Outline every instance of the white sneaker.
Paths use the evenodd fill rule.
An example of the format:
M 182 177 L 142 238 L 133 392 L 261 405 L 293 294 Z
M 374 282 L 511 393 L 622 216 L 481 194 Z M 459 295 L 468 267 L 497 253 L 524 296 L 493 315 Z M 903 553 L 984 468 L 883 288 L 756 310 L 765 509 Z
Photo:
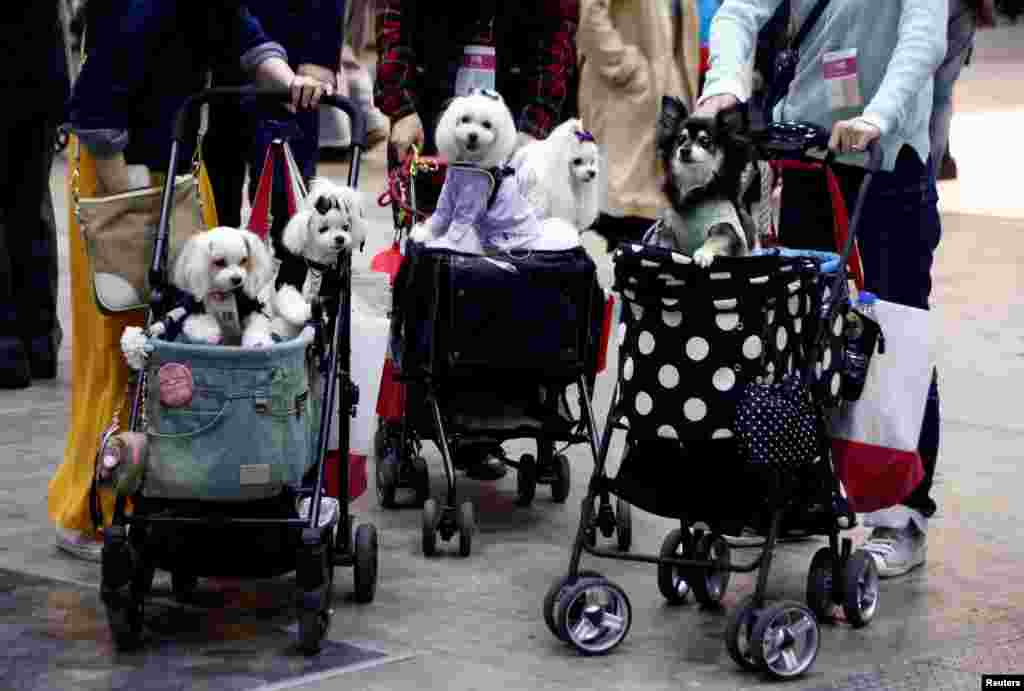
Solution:
M 873 555 L 881 578 L 888 578 L 905 574 L 924 563 L 926 559 L 927 547 L 925 533 L 921 532 L 911 520 L 905 528 L 899 529 L 876 526 L 862 548 Z
M 91 562 L 100 563 L 103 543 L 99 538 L 79 531 L 58 528 L 56 546 L 61 550 L 80 559 Z

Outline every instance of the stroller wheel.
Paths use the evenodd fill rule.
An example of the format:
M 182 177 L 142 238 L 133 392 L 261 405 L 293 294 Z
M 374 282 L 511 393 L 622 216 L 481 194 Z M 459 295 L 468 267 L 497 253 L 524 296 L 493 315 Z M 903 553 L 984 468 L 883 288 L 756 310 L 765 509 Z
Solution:
M 437 555 L 437 529 L 440 518 L 439 506 L 435 500 L 431 498 L 425 501 L 423 506 L 422 527 L 422 550 L 425 556 L 429 557 Z
M 676 605 L 684 603 L 690 591 L 690 586 L 684 576 L 683 569 L 669 564 L 659 564 L 657 568 L 657 581 L 659 590 L 669 604 Z M 687 556 L 684 552 L 683 548 L 682 531 L 678 528 L 669 532 L 662 544 L 659 554 L 661 558 L 683 558 Z
M 393 452 L 388 451 L 385 455 L 376 459 L 376 485 L 379 502 L 383 508 L 391 509 L 396 507 L 397 474 L 399 461 Z
M 467 501 L 460 505 L 458 513 L 456 518 L 459 535 L 459 554 L 463 557 L 468 557 L 471 552 L 473 535 L 475 531 L 475 520 L 473 504 Z
M 784 601 L 770 605 L 757 614 L 750 641 L 751 652 L 760 669 L 776 679 L 794 678 L 806 672 L 815 661 L 820 645 L 820 633 L 818 623 L 810 609 L 800 603 Z
M 812 559 L 807 578 L 806 599 L 808 606 L 815 615 L 819 621 L 830 621 L 833 617 L 833 558 L 831 548 L 823 547 L 816 552 Z
M 362 524 L 357 527 L 354 540 L 354 578 L 355 600 L 360 603 L 368 603 L 373 601 L 378 578 L 378 539 L 377 532 L 374 526 L 369 524 Z
M 603 578 L 583 578 L 564 589 L 558 600 L 555 618 L 559 631 L 559 637 L 571 644 L 576 650 L 585 655 L 598 655 L 608 653 L 624 639 L 628 632 L 631 622 L 631 606 L 625 592 L 618 586 Z
M 143 607 L 141 600 L 131 596 L 119 596 L 115 595 L 119 602 L 106 602 L 106 611 L 109 624 L 116 648 L 120 651 L 128 651 L 136 649 L 142 644 Z
M 412 477 L 415 484 L 415 500 L 417 506 L 422 506 L 430 496 L 430 487 L 429 470 L 425 459 L 421 456 L 417 456 L 412 459 L 411 465 L 412 469 Z
M 532 503 L 535 496 L 537 484 L 537 465 L 534 456 L 527 454 L 523 454 L 520 458 L 517 470 L 517 488 L 518 494 L 517 503 L 521 506 L 528 506 Z
M 554 476 L 551 482 L 552 500 L 557 503 L 564 503 L 568 497 L 570 492 L 571 472 L 568 458 L 563 454 L 557 454 L 554 459 Z
M 732 574 L 728 570 L 730 563 L 730 549 L 724 538 L 709 533 L 702 536 L 696 546 L 696 559 L 713 561 L 714 565 L 709 568 L 697 568 L 689 569 L 689 579 L 696 601 L 704 607 L 718 607 L 727 589 Z
M 185 602 L 191 599 L 198 585 L 198 577 L 194 575 L 188 574 L 180 571 L 172 572 L 171 578 L 172 586 L 172 592 L 176 600 L 181 602 Z
M 574 580 L 564 576 L 555 581 L 549 588 L 543 600 L 543 614 L 545 622 L 552 634 L 566 642 L 559 631 L 555 618 L 557 605 L 562 594 L 568 586 L 584 578 L 602 578 L 601 574 L 592 570 L 580 570 Z
M 322 644 L 330 625 L 330 614 L 326 611 L 321 612 L 304 610 L 299 612 L 299 649 L 307 656 L 319 654 Z
M 843 600 L 843 608 L 846 618 L 855 629 L 865 626 L 870 622 L 877 610 L 879 595 L 879 578 L 876 564 L 873 557 L 864 550 L 857 550 L 851 556 L 844 567 Z
M 631 509 L 631 505 L 620 497 L 617 497 L 615 510 L 617 545 L 619 551 L 626 552 L 630 550 L 632 542 L 632 532 Z
M 754 658 L 751 646 L 752 631 L 759 612 L 755 607 L 755 595 L 750 595 L 743 599 L 738 606 L 731 611 L 728 617 L 725 635 L 726 648 L 730 656 L 742 669 L 749 671 L 754 671 L 758 669 L 758 663 Z

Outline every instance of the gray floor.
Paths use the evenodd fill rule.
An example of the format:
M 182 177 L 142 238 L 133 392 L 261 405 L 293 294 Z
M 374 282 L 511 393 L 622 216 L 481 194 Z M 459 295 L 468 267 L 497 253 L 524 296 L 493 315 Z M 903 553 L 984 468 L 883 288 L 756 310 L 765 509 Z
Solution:
M 883 583 L 881 611 L 869 628 L 855 631 L 842 624 L 823 627 L 822 651 L 811 673 L 790 688 L 913 689 L 976 689 L 983 673 L 1024 672 L 1024 582 L 1024 544 L 1019 540 L 1023 424 L 1018 397 L 1024 382 L 1024 286 L 1021 281 L 1024 204 L 1020 195 L 1021 132 L 1024 126 L 1024 26 L 981 33 L 975 58 L 958 87 L 952 149 L 960 163 L 960 181 L 941 185 L 944 235 L 937 259 L 934 299 L 942 330 L 943 441 L 936 492 L 941 508 L 931 527 L 927 565 L 906 578 Z M 761 680 L 739 672 L 723 650 L 724 613 L 667 607 L 657 593 L 653 568 L 616 562 L 587 562 L 627 590 L 635 617 L 629 639 L 609 657 L 582 659 L 550 636 L 540 617 L 540 600 L 549 583 L 564 570 L 591 461 L 583 447 L 572 452 L 574 483 L 569 503 L 555 506 L 543 490 L 531 509 L 516 508 L 514 474 L 493 485 L 460 480 L 460 489 L 476 503 L 480 528 L 472 557 L 424 559 L 419 552 L 420 516 L 418 511 L 384 512 L 376 504 L 373 488 L 352 507 L 359 520 L 375 522 L 381 534 L 381 575 L 376 603 L 360 607 L 347 599 L 352 575 L 340 569 L 331 640 L 386 654 L 385 664 L 326 678 L 313 676 L 300 684 L 303 689 L 754 688 Z M 82 688 L 115 688 L 109 669 L 139 662 L 95 654 L 94 647 L 110 648 L 95 602 L 99 568 L 58 555 L 45 508 L 47 481 L 62 459 L 70 390 L 66 366 L 58 379 L 20 392 L 0 392 L 0 570 L 0 616 L 6 653 L 0 655 L 0 687 L 51 688 L 44 673 L 33 684 L 11 671 L 23 662 L 12 642 L 27 627 L 46 640 L 53 657 L 30 656 L 42 665 L 82 667 Z M 232 640 L 262 641 L 263 654 L 220 688 L 242 688 L 280 682 L 281 676 L 244 676 L 261 665 L 282 669 L 293 662 L 281 647 L 280 620 L 288 599 L 266 601 L 282 584 L 210 584 L 208 592 L 230 587 L 240 602 L 259 601 L 273 613 L 249 623 L 242 634 L 216 638 L 231 651 Z M 372 309 L 383 310 L 388 303 L 386 280 L 366 270 L 371 256 L 390 242 L 389 211 L 373 208 L 374 232 L 358 261 L 357 292 Z M 818 542 L 782 545 L 769 587 L 773 597 L 802 600 L 808 560 Z M 671 522 L 635 511 L 634 531 L 637 547 L 655 552 Z M 202 645 L 160 647 L 167 657 L 153 669 L 183 669 L 202 664 Z M 379 149 L 371 154 L 364 170 L 364 187 L 375 196 L 384 189 Z M 753 589 L 753 577 L 735 575 L 724 603 L 730 608 Z M 67 164 L 59 160 L 53 179 L 61 219 L 66 212 L 62 183 Z M 213 632 L 224 608 L 197 613 L 200 631 Z M 178 677 L 177 688 L 206 688 L 211 679 L 198 674 Z M 604 413 L 613 377 L 605 375 L 597 388 L 597 410 Z M 435 492 L 442 486 L 437 455 L 430 456 Z M 604 272 L 609 267 L 598 242 L 588 243 Z M 323 172 L 339 176 L 344 167 L 327 163 Z M 288 679 L 301 681 L 302 670 L 292 670 Z M 727 498 L 728 488 L 709 488 Z

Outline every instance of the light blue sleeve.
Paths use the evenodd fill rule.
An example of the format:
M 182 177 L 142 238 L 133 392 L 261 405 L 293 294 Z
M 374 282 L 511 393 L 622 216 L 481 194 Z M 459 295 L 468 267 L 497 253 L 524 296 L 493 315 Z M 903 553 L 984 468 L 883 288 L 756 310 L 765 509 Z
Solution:
M 920 93 L 932 78 L 945 56 L 947 45 L 948 0 L 903 0 L 898 29 L 898 41 L 878 90 L 867 106 L 862 117 L 879 128 L 883 136 L 899 130 L 904 125 L 908 112 L 916 102 Z
M 730 94 L 735 96 L 741 101 L 747 101 L 751 94 L 751 72 L 758 31 L 772 16 L 783 0 L 724 0 L 711 21 L 709 41 L 710 65 L 704 90 L 698 102 L 714 95 Z

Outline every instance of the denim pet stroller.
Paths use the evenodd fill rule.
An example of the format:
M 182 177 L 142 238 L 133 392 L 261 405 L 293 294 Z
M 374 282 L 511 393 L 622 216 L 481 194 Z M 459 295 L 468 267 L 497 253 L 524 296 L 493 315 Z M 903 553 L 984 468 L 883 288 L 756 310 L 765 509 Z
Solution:
M 308 655 L 318 652 L 329 627 L 334 566 L 354 566 L 355 600 L 371 602 L 377 582 L 377 533 L 372 524 L 361 524 L 352 535 L 346 463 L 341 463 L 340 509 L 323 501 L 325 459 L 331 424 L 338 424 L 341 456 L 347 458 L 350 416 L 357 400 L 349 375 L 351 254 L 344 252 L 324 283 L 339 287 L 337 295 L 321 295 L 322 304 L 314 300 L 315 334 L 260 349 L 185 344 L 150 338 L 152 349 L 133 401 L 130 430 L 146 435 L 146 459 L 141 484 L 129 495 L 119 492 L 111 525 L 104 533 L 101 593 L 116 644 L 123 649 L 139 645 L 144 626 L 144 604 L 157 568 L 170 572 L 175 595 L 186 597 L 202 577 L 272 578 L 295 571 L 299 648 Z M 288 91 L 216 88 L 192 96 L 178 112 L 167 180 L 173 181 L 188 123 L 202 105 L 251 97 L 271 105 L 288 101 Z M 165 189 L 150 275 L 152 289 L 148 325 L 166 317 L 168 244 L 173 190 L 169 182 Z M 352 123 L 353 154 L 348 183 L 355 187 L 366 134 L 364 117 L 358 106 L 341 97 L 325 97 L 324 102 L 346 112 Z M 187 400 L 166 396 L 160 381 L 169 374 L 192 380 Z M 333 419 L 336 402 L 341 416 Z M 133 511 L 125 510 L 130 497 Z
M 863 201 L 881 154 L 875 147 L 841 256 L 774 250 L 743 258 L 717 257 L 707 270 L 671 250 L 637 244 L 621 247 L 614 256 L 616 288 L 623 300 L 618 380 L 566 575 L 554 582 L 543 600 L 543 616 L 552 633 L 584 654 L 606 654 L 626 638 L 633 613 L 625 591 L 596 572 L 581 569 L 582 554 L 656 564 L 658 589 L 670 604 L 683 603 L 691 591 L 702 607 L 719 607 L 732 573 L 758 572 L 756 590 L 730 613 L 726 630 L 727 651 L 741 667 L 779 678 L 799 677 L 814 663 L 820 644 L 819 621 L 830 619 L 837 604 L 853 626 L 866 626 L 878 609 L 878 575 L 871 556 L 838 534 L 856 523 L 832 466 L 824 425 L 825 412 L 842 404 L 849 302 L 846 270 Z M 679 520 L 679 526 L 665 537 L 658 556 L 628 553 L 595 547 L 592 518 L 596 496 L 609 492 L 651 513 Z M 829 545 L 816 552 L 809 567 L 806 605 L 793 601 L 768 602 L 765 594 L 773 553 L 783 523 L 806 534 L 828 536 Z M 805 125 L 781 122 L 748 137 L 761 159 L 806 162 L 814 152 L 827 150 L 828 133 Z M 614 479 L 606 475 L 605 466 L 614 431 L 627 432 L 625 455 Z M 741 548 L 761 550 L 749 563 L 734 563 L 730 552 Z M 751 527 L 759 537 L 731 540 Z
M 429 556 L 436 553 L 438 534 L 445 542 L 459 534 L 459 554 L 469 556 L 475 524 L 474 506 L 468 501 L 458 504 L 454 474 L 460 444 L 487 442 L 517 471 L 517 501 L 524 506 L 533 502 L 538 484 L 549 484 L 554 502 L 566 501 L 571 481 L 568 457 L 556 445 L 589 442 L 596 453 L 590 405 L 604 312 L 603 293 L 596 279 L 596 267 L 583 248 L 559 252 L 519 252 L 480 256 L 424 248 L 406 242 L 406 255 L 393 287 L 392 360 L 384 370 L 397 383 L 382 381 L 382 391 L 400 389 L 389 405 L 377 406 L 381 419 L 375 444 L 378 494 L 384 507 L 395 507 L 397 490 L 409 487 L 423 508 L 422 551 Z M 390 199 L 395 209 L 396 241 L 433 208 L 444 180 L 444 161 L 414 158 L 392 180 Z M 433 441 L 441 453 L 448 488 L 442 505 L 430 496 L 427 466 L 421 454 L 423 441 Z M 536 441 L 536 455 L 524 454 L 516 461 L 505 456 L 499 444 L 516 438 Z M 567 394 L 572 387 L 579 393 L 575 412 Z

